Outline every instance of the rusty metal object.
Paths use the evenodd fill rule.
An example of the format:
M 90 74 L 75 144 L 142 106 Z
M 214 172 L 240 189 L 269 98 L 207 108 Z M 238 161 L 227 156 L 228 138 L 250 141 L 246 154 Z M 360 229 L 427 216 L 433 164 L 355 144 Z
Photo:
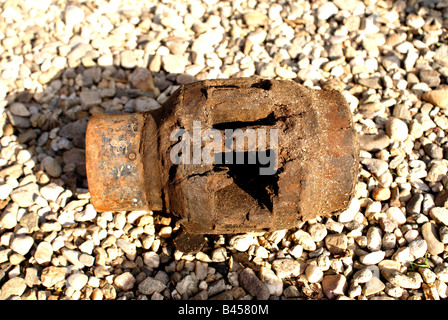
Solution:
M 244 78 L 242 79 L 208 80 L 181 86 L 160 109 L 153 112 L 121 115 L 96 115 L 89 120 L 86 136 L 86 156 L 87 178 L 93 204 L 98 211 L 141 210 L 166 211 L 177 217 L 188 232 L 200 234 L 238 233 L 261 230 L 272 230 L 296 227 L 300 220 L 304 221 L 320 216 L 336 215 L 347 208 L 352 197 L 357 179 L 359 146 L 357 135 L 353 128 L 351 113 L 343 96 L 337 91 L 313 90 L 291 81 Z M 189 132 L 194 131 L 194 121 L 200 121 L 202 133 L 207 129 L 215 129 L 224 134 L 225 129 L 275 129 L 278 134 L 276 149 L 277 171 L 271 175 L 260 175 L 258 170 L 263 164 L 222 164 L 216 163 L 174 164 L 169 154 L 178 142 L 169 138 L 173 131 L 181 128 Z M 267 143 L 264 149 L 258 148 L 255 152 L 273 152 L 273 146 Z M 245 144 L 244 156 L 248 156 L 251 151 Z

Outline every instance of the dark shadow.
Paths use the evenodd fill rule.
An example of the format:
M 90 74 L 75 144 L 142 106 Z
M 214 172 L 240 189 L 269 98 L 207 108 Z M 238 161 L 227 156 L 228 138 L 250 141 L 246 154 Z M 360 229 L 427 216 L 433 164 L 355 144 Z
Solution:
M 216 153 L 215 156 L 216 169 L 227 169 L 228 176 L 232 178 L 236 184 L 258 202 L 259 205 L 266 208 L 272 212 L 273 208 L 272 198 L 276 193 L 277 195 L 278 187 L 277 183 L 278 179 L 278 174 L 264 175 L 260 175 L 260 168 L 268 166 L 260 162 L 260 157 L 269 158 L 273 152 L 271 149 L 263 152 L 232 152 Z

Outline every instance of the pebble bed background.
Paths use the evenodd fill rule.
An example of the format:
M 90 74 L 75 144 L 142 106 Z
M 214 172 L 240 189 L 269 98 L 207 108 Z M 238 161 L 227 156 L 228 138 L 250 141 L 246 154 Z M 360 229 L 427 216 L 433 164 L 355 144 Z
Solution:
M 0 299 L 46 300 L 63 299 L 369 299 L 446 299 L 448 295 L 448 82 L 448 1 L 439 0 L 366 0 L 304 1 L 204 0 L 176 1 L 104 1 L 2 0 L 0 17 Z M 355 196 L 348 210 L 337 217 L 318 219 L 299 224 L 296 229 L 254 234 L 246 234 L 209 237 L 206 246 L 197 254 L 185 254 L 175 249 L 171 241 L 179 227 L 170 217 L 146 212 L 96 212 L 91 204 L 85 176 L 84 137 L 87 121 L 92 114 L 148 111 L 159 107 L 179 85 L 197 80 L 249 76 L 290 79 L 311 87 L 332 88 L 341 91 L 350 105 L 361 144 L 361 168 Z

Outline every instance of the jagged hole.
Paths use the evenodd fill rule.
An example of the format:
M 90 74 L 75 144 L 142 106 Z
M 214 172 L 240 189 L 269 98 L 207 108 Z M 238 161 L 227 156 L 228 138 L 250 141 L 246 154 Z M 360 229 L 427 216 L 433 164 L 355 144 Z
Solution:
M 260 207 L 264 207 L 271 211 L 273 210 L 273 203 L 272 199 L 278 190 L 278 174 L 275 172 L 269 175 L 260 175 L 260 168 L 265 168 L 269 166 L 269 164 L 264 164 L 260 162 L 260 155 L 265 159 L 272 160 L 271 156 L 276 156 L 273 150 L 270 149 L 265 151 L 251 152 L 229 152 L 215 153 L 215 171 L 226 169 L 228 175 L 232 178 L 236 185 L 246 192 L 257 201 Z M 243 163 L 240 159 L 244 159 Z M 225 161 L 227 160 L 231 159 L 231 161 Z

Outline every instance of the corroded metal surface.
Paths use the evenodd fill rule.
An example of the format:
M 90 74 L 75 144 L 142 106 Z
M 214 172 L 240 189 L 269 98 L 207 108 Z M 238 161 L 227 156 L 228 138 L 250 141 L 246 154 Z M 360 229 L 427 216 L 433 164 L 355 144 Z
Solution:
M 86 136 L 86 161 L 87 177 L 93 204 L 97 211 L 146 210 L 161 210 L 160 179 L 158 160 L 151 158 L 152 150 L 156 150 L 156 135 L 154 121 L 142 114 L 133 114 L 131 115 L 107 115 L 95 116 L 89 120 Z
M 358 172 L 358 139 L 352 125 L 351 113 L 343 96 L 338 91 L 312 90 L 291 81 L 267 80 L 245 78 L 241 79 L 209 80 L 181 86 L 159 110 L 151 113 L 114 116 L 110 115 L 96 116 L 89 121 L 86 140 L 87 178 L 94 206 L 98 211 L 147 209 L 168 211 L 179 218 L 189 233 L 235 233 L 259 230 L 271 230 L 295 227 L 301 221 L 321 216 L 336 215 L 347 208 L 353 194 Z M 177 142 L 170 139 L 171 134 L 175 129 L 194 130 L 194 121 L 200 121 L 202 131 L 212 128 L 224 134 L 225 129 L 275 129 L 278 134 L 276 149 L 277 171 L 272 175 L 258 175 L 260 164 L 229 165 L 216 163 L 174 164 L 170 158 L 170 152 Z M 273 146 L 267 143 L 264 149 L 258 148 L 255 152 L 272 152 Z M 246 145 L 242 153 L 248 155 L 250 151 Z

